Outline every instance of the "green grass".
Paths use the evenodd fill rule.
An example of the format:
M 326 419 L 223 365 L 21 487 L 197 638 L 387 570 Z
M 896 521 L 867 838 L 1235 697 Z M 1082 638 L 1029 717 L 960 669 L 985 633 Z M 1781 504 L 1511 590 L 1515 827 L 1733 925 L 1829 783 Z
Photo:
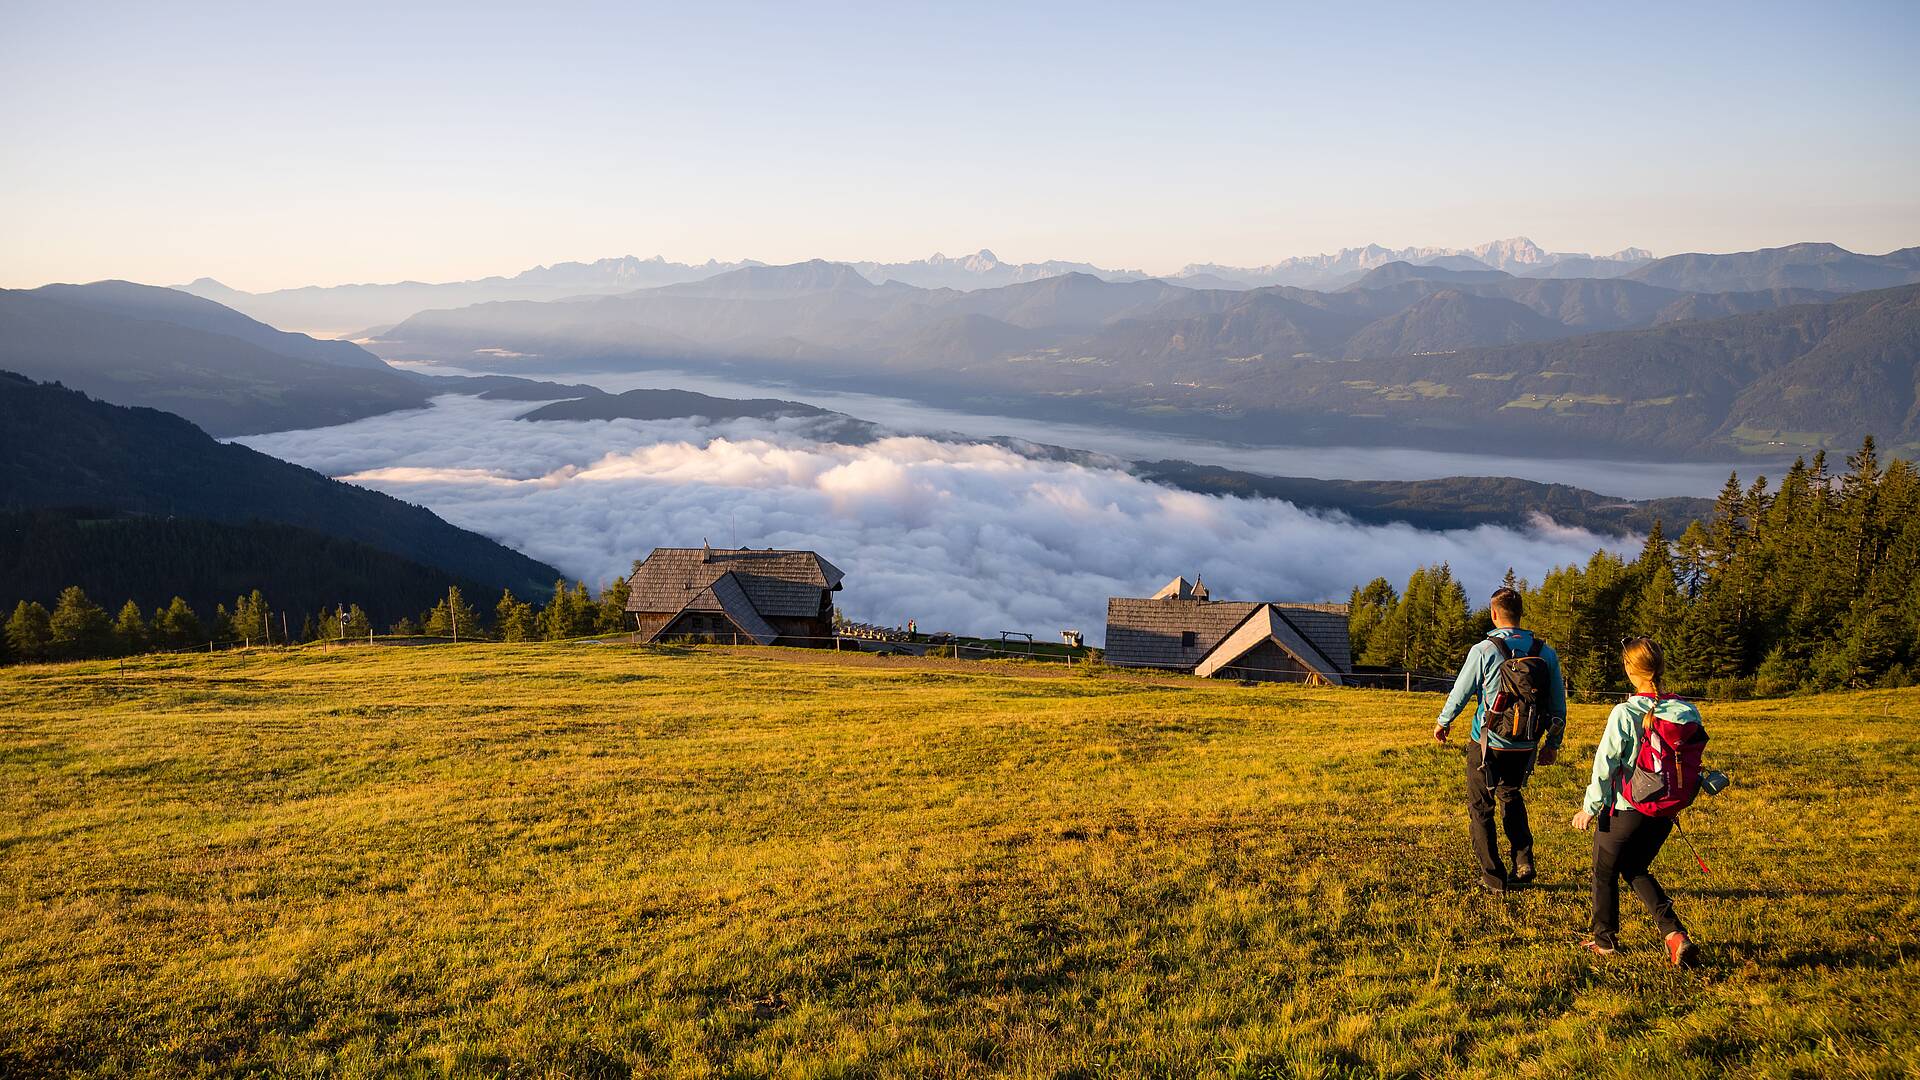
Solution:
M 1538 410 L 1549 409 L 1557 413 L 1583 405 L 1614 406 L 1623 404 L 1622 399 L 1600 394 L 1563 394 L 1559 395 L 1528 393 L 1506 403 L 1500 407 Z
M 1574 950 L 1586 917 L 1587 838 L 1566 829 L 1585 769 L 1543 768 L 1532 791 L 1543 884 L 1504 902 L 1471 889 L 1458 753 L 1427 744 L 1435 696 L 1225 685 L 991 664 L 574 645 L 263 651 L 0 670 L 0 1075 L 427 1074 L 774 1076 L 1904 1076 L 1920 1069 L 1916 790 L 1920 692 L 1875 692 L 1711 707 L 1712 758 L 1737 785 L 1687 818 L 1716 874 L 1703 878 L 1676 845 L 1657 867 L 1706 951 L 1701 971 L 1666 968 L 1647 917 L 1627 900 L 1623 955 L 1601 963 Z M 1602 711 L 1578 708 L 1569 758 L 1590 754 Z
M 1731 441 L 1740 451 L 1755 453 L 1779 453 L 1786 450 L 1809 451 L 1832 447 L 1837 433 L 1758 428 L 1747 424 L 1740 424 L 1731 434 Z

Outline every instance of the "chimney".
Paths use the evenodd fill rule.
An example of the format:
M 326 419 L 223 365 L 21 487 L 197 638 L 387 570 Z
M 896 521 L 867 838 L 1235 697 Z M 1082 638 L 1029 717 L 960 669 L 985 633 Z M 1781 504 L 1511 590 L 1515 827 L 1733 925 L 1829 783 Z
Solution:
M 1204 601 L 1209 599 L 1209 591 L 1203 583 L 1199 574 L 1197 572 L 1190 596 L 1195 599 Z
M 711 563 L 713 552 L 710 545 L 705 538 L 703 538 L 702 563 Z

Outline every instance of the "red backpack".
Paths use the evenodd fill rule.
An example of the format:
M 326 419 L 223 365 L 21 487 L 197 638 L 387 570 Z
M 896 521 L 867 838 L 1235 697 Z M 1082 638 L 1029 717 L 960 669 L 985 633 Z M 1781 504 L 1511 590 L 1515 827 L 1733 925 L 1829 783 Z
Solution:
M 1709 738 L 1702 724 L 1696 723 L 1674 723 L 1653 715 L 1658 700 L 1640 717 L 1640 732 L 1630 759 L 1632 767 L 1616 780 L 1617 788 L 1637 812 L 1649 817 L 1672 818 L 1691 805 L 1700 790 L 1702 755 Z

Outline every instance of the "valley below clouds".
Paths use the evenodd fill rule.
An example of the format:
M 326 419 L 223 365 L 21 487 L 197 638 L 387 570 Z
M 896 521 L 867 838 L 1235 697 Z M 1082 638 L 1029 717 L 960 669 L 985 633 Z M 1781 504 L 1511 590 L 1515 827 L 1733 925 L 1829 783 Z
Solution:
M 415 503 L 600 587 L 657 546 L 740 546 L 815 549 L 848 573 L 842 608 L 854 620 L 990 635 L 1011 628 L 1049 637 L 1069 626 L 1102 638 L 1107 596 L 1147 594 L 1176 574 L 1203 575 L 1217 599 L 1344 600 L 1352 587 L 1380 575 L 1400 584 L 1417 565 L 1449 562 L 1474 598 L 1486 596 L 1510 566 L 1536 581 L 1552 566 L 1584 560 L 1598 547 L 1631 548 L 1635 542 L 1542 522 L 1527 530 L 1491 526 L 1445 531 L 1357 523 L 1337 513 L 1309 512 L 1284 501 L 1195 494 L 1137 478 L 1121 468 L 1050 460 L 986 442 L 893 433 L 857 446 L 833 440 L 831 424 L 816 419 L 520 421 L 533 404 L 447 394 L 424 408 L 334 426 L 235 439 L 258 450 Z

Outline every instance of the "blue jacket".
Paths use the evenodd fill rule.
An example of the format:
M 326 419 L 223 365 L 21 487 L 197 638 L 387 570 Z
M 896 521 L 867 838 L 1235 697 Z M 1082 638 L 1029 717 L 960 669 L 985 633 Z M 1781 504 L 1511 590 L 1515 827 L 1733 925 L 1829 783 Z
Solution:
M 1456 679 L 1454 687 L 1438 717 L 1438 728 L 1448 728 L 1472 696 L 1479 699 L 1472 723 L 1471 739 L 1480 741 L 1487 705 L 1499 689 L 1499 668 L 1503 658 L 1491 640 L 1482 640 L 1471 649 Z M 1545 709 L 1552 718 L 1544 742 L 1544 748 L 1557 751 L 1563 737 L 1566 712 L 1565 684 L 1557 654 L 1550 645 L 1543 644 L 1540 655 L 1550 669 L 1548 693 Z M 1503 638 L 1515 655 L 1523 655 L 1532 648 L 1533 634 L 1522 628 L 1499 628 L 1489 633 L 1488 638 Z M 1533 749 L 1535 743 L 1508 739 L 1489 732 L 1487 743 L 1493 749 Z
M 1609 794 L 1615 795 L 1615 810 L 1630 810 L 1633 805 L 1617 790 L 1621 774 L 1630 768 L 1640 735 L 1642 721 L 1649 709 L 1655 710 L 1658 718 L 1676 724 L 1701 724 L 1700 714 L 1692 704 L 1676 698 L 1663 698 L 1657 701 L 1645 695 L 1637 694 L 1626 702 L 1616 705 L 1610 714 L 1596 750 L 1590 781 L 1583 799 L 1583 809 L 1597 816 L 1604 807 Z

